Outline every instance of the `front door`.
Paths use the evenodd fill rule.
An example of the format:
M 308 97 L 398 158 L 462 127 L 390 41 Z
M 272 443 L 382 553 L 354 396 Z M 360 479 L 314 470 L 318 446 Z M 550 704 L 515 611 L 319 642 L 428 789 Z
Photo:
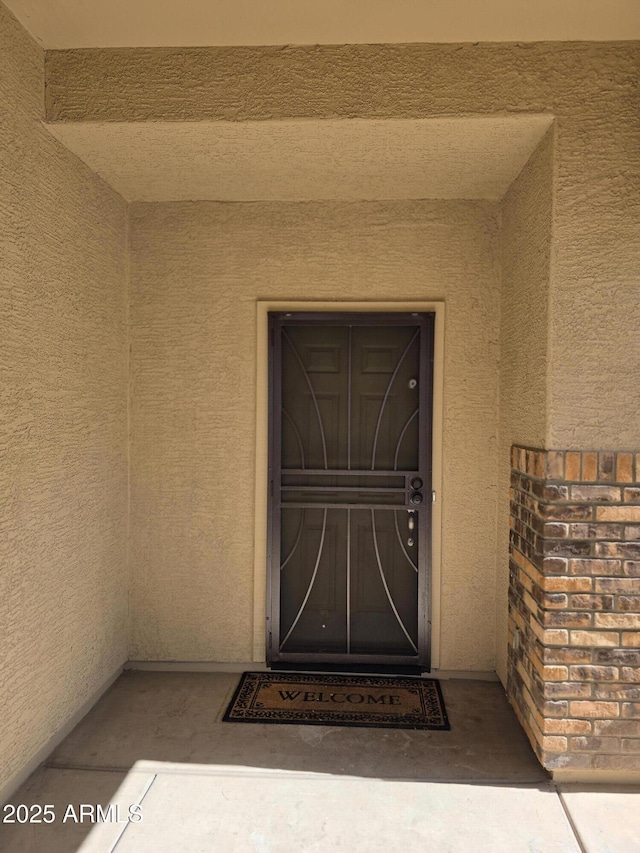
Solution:
M 431 496 L 431 435 L 434 314 L 280 314 L 270 314 L 270 399 L 269 598 L 267 620 L 268 663 L 410 665 L 429 668 Z

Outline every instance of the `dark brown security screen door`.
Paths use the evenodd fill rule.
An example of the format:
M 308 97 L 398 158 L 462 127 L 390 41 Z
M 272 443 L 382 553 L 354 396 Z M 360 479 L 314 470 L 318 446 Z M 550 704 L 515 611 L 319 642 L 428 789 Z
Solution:
M 429 613 L 433 314 L 270 314 L 270 458 L 268 662 L 303 663 L 429 665 Z

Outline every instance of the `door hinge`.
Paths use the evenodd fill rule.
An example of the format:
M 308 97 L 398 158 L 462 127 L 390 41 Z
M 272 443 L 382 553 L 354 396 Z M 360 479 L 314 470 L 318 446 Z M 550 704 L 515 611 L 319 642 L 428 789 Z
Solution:
M 432 492 L 432 503 L 435 503 L 436 501 L 436 492 L 434 489 Z

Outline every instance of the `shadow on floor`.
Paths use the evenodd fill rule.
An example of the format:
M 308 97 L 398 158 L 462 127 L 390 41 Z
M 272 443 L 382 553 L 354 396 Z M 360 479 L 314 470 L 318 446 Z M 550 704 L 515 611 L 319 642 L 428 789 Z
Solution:
M 502 687 L 495 682 L 451 680 L 441 682 L 451 725 L 450 732 L 288 725 L 269 725 L 220 722 L 220 718 L 240 677 L 231 673 L 168 673 L 126 671 L 52 755 L 46 765 L 52 768 L 92 768 L 125 771 L 141 760 L 211 765 L 230 765 L 380 778 L 517 782 L 532 783 L 549 779 L 538 762 L 505 697 Z
M 302 850 L 293 839 L 271 849 L 251 840 L 280 808 L 285 825 L 294 811 L 311 828 L 317 817 L 313 804 L 319 797 L 332 812 L 332 822 L 346 805 L 346 815 L 359 802 L 362 837 L 348 846 L 352 850 L 375 850 L 384 838 L 389 852 L 388 827 L 376 825 L 386 810 L 410 816 L 400 822 L 407 843 L 433 838 L 439 820 L 465 809 L 466 832 L 473 834 L 473 809 L 492 811 L 497 789 L 504 790 L 504 809 L 515 809 L 517 797 L 524 796 L 533 815 L 542 806 L 531 798 L 540 797 L 559 821 L 563 810 L 497 682 L 443 680 L 443 693 L 451 725 L 451 732 L 364 728 L 226 723 L 220 720 L 239 679 L 239 674 L 127 671 L 118 680 L 13 798 L 12 803 L 52 805 L 57 819 L 52 825 L 0 826 L 0 850 L 7 853 L 58 853 L 76 851 L 102 853 L 144 850 Z M 172 805 L 181 799 L 200 835 L 184 845 L 173 832 Z M 80 823 L 79 805 L 108 807 L 110 802 L 122 809 L 106 824 L 93 826 L 91 813 Z M 259 821 L 243 842 L 228 833 L 234 820 L 242 821 L 247 808 Z M 145 824 L 127 824 L 127 808 L 144 797 Z M 426 827 L 419 816 L 440 802 L 437 820 Z M 229 819 L 221 825 L 214 815 L 225 812 Z M 210 825 L 201 821 L 203 811 L 210 816 Z M 447 845 L 430 849 L 468 849 Z M 510 832 L 520 832 L 517 820 Z M 70 804 L 74 811 L 63 821 Z

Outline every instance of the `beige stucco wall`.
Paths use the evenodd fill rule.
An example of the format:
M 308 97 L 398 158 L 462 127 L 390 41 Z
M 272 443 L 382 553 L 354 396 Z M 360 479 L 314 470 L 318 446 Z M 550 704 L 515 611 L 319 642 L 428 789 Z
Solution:
M 130 656 L 135 659 L 250 660 L 252 656 L 256 369 L 256 300 L 446 300 L 444 400 L 442 607 L 441 668 L 491 670 L 493 657 L 498 366 L 499 237 L 496 206 L 485 202 L 431 202 L 231 204 L 208 203 L 136 204 L 131 209 L 132 432 L 131 457 L 132 542 L 132 638 Z
M 584 95 L 576 87 L 573 113 L 557 123 L 556 166 L 554 191 L 553 250 L 551 263 L 548 413 L 547 448 L 638 450 L 640 442 L 640 273 L 640 42 L 631 49 L 620 49 L 619 59 L 596 69 L 586 69 L 583 79 Z
M 44 55 L 0 3 L 0 388 L 0 791 L 126 659 L 127 581 L 126 577 L 127 471 L 125 231 L 126 213 L 123 201 L 41 127 Z
M 510 448 L 513 443 L 536 447 L 545 447 L 548 419 L 548 400 L 549 290 L 552 241 L 554 152 L 555 136 L 551 128 L 503 199 L 501 210 L 501 278 L 500 365 L 500 415 L 498 465 L 498 505 L 496 597 L 496 668 L 501 678 L 506 681 L 507 632 L 509 569 L 509 514 Z
M 53 51 L 47 55 L 47 115 L 50 121 L 140 121 L 255 120 L 310 118 L 408 118 L 546 112 L 556 117 L 556 160 L 553 263 L 551 269 L 550 304 L 548 446 L 625 449 L 638 446 L 640 337 L 637 333 L 640 316 L 640 116 L 637 83 L 640 73 L 640 43 L 618 43 L 572 43 L 425 45 L 368 45 Z
M 46 57 L 47 117 L 52 120 L 163 121 L 429 117 L 544 112 L 556 117 L 552 222 L 553 251 L 544 257 L 550 194 L 547 185 L 550 149 L 542 148 L 511 191 L 502 209 L 505 240 L 499 241 L 497 208 L 484 203 L 440 202 L 135 205 L 132 211 L 132 564 L 131 657 L 245 660 L 251 655 L 255 390 L 255 303 L 257 299 L 446 299 L 447 307 L 444 435 L 442 668 L 487 669 L 494 661 L 494 606 L 497 599 L 499 662 L 504 648 L 504 513 L 496 514 L 496 481 L 503 482 L 507 442 L 529 435 L 551 447 L 638 448 L 640 403 L 637 378 L 640 365 L 640 112 L 637 94 L 640 52 L 637 42 L 616 44 L 424 45 L 53 52 Z M 0 759 L 10 775 L 126 656 L 126 312 L 123 202 L 41 129 L 43 55 L 1 8 L 0 173 L 8 188 L 0 198 L 0 245 L 3 251 L 0 357 L 3 379 L 0 413 L 3 507 L 0 687 L 10 723 L 0 738 Z M 515 399 L 543 355 L 542 338 L 526 323 L 517 339 L 506 332 L 505 321 L 526 295 L 542 317 L 546 260 L 549 264 L 546 417 L 541 417 L 542 381 L 533 379 L 534 404 L 520 412 Z M 499 258 L 504 260 L 502 438 L 498 446 Z M 496 528 L 498 532 L 498 594 L 495 598 Z

